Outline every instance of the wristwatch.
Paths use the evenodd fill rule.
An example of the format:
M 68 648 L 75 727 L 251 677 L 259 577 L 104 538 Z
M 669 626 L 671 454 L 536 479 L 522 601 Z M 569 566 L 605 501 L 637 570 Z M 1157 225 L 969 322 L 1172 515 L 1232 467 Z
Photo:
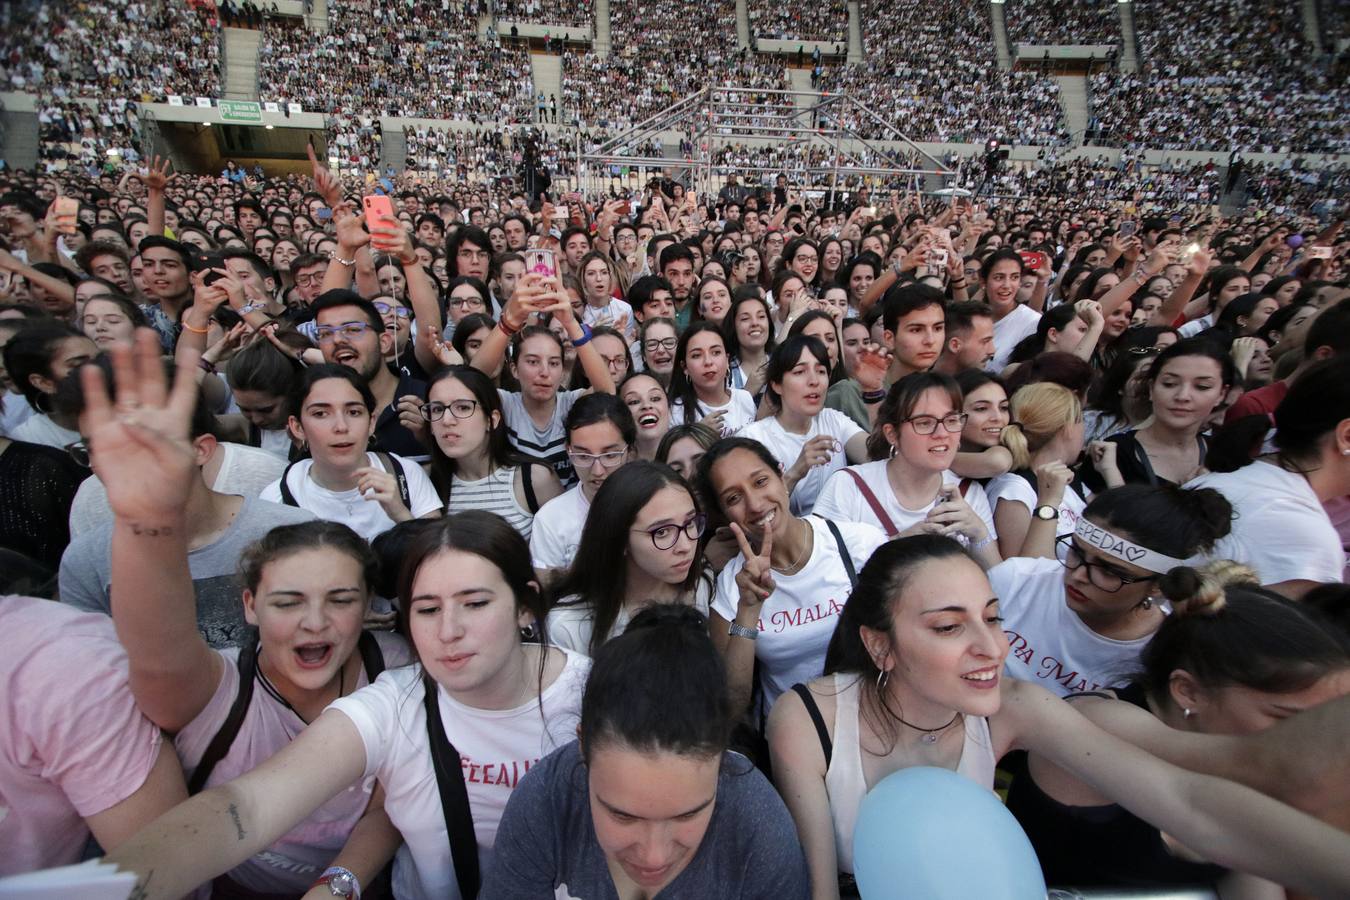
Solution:
M 338 866 L 333 866 L 325 870 L 320 877 L 311 887 L 326 885 L 333 897 L 347 898 L 345 900 L 360 900 L 360 885 L 356 875 L 348 869 Z
M 1042 505 L 1035 508 L 1032 513 L 1035 518 L 1046 521 L 1058 520 L 1059 516 L 1059 510 L 1056 506 Z
M 740 637 L 752 641 L 758 640 L 758 630 L 754 628 L 748 628 L 740 625 L 733 621 L 729 624 L 728 631 L 729 636 Z

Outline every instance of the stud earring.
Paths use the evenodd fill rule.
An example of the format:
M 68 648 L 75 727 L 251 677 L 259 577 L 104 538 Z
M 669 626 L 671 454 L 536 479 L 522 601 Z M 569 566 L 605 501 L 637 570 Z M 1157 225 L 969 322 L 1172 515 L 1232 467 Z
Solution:
M 1183 715 L 1184 719 L 1190 719 L 1193 715 L 1193 711 L 1189 708 L 1183 708 Z

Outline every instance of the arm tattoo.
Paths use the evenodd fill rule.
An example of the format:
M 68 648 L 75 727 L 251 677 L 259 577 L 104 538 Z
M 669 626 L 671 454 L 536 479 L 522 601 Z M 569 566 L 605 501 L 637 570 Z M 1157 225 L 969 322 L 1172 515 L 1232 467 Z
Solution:
M 242 825 L 238 809 L 235 804 L 231 803 L 226 809 L 229 814 L 236 829 L 238 842 L 245 839 L 246 832 Z

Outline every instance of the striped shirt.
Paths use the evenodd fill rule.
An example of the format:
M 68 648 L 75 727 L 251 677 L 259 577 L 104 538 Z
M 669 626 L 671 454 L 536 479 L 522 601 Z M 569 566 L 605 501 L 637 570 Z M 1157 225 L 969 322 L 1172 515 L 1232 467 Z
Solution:
M 550 420 L 543 429 L 537 427 L 525 407 L 522 393 L 499 390 L 503 413 L 511 443 L 520 454 L 553 470 L 566 488 L 573 485 L 578 481 L 566 452 L 566 437 L 565 420 L 576 400 L 583 394 L 584 390 L 560 391 Z
M 496 469 L 483 479 L 468 482 L 454 475 L 446 509 L 447 515 L 472 510 L 481 510 L 497 514 L 520 533 L 526 540 L 530 539 L 534 515 L 527 509 L 522 507 L 516 499 L 514 485 L 518 466 L 504 466 Z

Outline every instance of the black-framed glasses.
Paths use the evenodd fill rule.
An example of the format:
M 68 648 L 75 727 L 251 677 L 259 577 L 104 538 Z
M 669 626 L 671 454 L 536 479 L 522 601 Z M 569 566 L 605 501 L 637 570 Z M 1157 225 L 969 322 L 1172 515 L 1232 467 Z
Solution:
M 339 335 L 348 340 L 356 340 L 366 333 L 375 329 L 367 322 L 350 322 L 339 326 L 320 326 L 316 328 L 316 333 L 319 343 L 326 343 L 335 340 Z
M 1089 582 L 1098 588 L 1109 593 L 1117 592 L 1127 585 L 1150 581 L 1157 576 L 1133 576 L 1127 575 L 1104 563 L 1088 561 L 1074 540 L 1074 535 L 1070 534 L 1057 538 L 1056 543 L 1064 552 L 1061 563 L 1068 571 L 1074 571 L 1081 567 L 1086 567 Z
M 678 339 L 673 337 L 658 339 L 647 339 L 642 342 L 643 349 L 648 352 L 654 352 L 659 349 L 663 349 L 669 351 L 674 351 L 678 343 Z
M 79 465 L 86 468 L 91 468 L 91 459 L 89 450 L 85 441 L 81 440 L 65 445 L 63 448 L 72 459 Z
M 620 451 L 613 451 L 599 454 L 579 453 L 568 450 L 568 456 L 576 469 L 591 469 L 597 461 L 606 469 L 614 468 L 620 465 L 627 459 L 629 451 L 625 449 Z
M 696 513 L 681 525 L 667 524 L 649 529 L 630 529 L 635 532 L 648 534 L 655 548 L 659 550 L 667 550 L 673 548 L 678 541 L 678 537 L 682 533 L 692 541 L 696 541 L 705 533 L 707 522 L 707 516 L 702 513 Z
M 474 297 L 453 297 L 448 300 L 448 306 L 463 309 L 482 309 L 486 307 L 482 297 Z
M 422 404 L 419 408 L 419 413 L 423 419 L 430 422 L 441 420 L 448 411 L 454 419 L 467 419 L 475 413 L 479 405 L 478 400 L 458 399 L 447 404 L 438 402 L 430 402 Z
M 949 433 L 960 433 L 968 420 L 968 415 L 964 413 L 953 413 L 943 417 L 939 417 L 928 415 L 913 416 L 902 420 L 902 424 L 909 423 L 917 434 L 926 436 L 934 434 L 940 425 Z
M 412 314 L 412 310 L 406 307 L 390 304 L 382 301 L 378 301 L 373 304 L 378 312 L 382 315 L 386 315 L 393 313 L 399 318 L 410 318 Z

